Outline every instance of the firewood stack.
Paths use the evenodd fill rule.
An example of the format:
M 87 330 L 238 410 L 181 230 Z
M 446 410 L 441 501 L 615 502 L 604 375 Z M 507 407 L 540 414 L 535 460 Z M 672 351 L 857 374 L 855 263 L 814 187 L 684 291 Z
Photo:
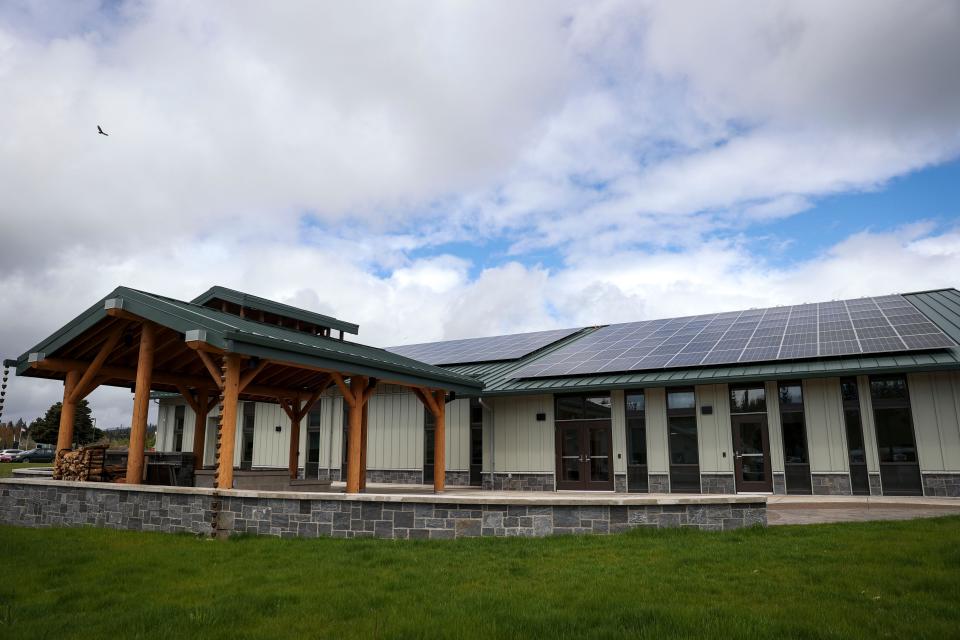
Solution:
M 54 478 L 71 481 L 103 481 L 104 465 L 104 456 L 107 445 L 90 445 L 77 450 L 64 450 L 60 452 L 56 459 L 54 467 Z

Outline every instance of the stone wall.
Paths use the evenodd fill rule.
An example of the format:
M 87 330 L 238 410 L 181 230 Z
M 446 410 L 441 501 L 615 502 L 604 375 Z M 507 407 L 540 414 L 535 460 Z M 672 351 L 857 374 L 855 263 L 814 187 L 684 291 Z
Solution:
M 495 473 L 491 483 L 491 474 L 485 473 L 483 477 L 483 483 L 482 488 L 486 490 L 545 491 L 555 491 L 554 474 L 516 473 Z
M 868 473 L 869 480 L 870 494 L 872 496 L 878 496 L 882 495 L 882 488 L 881 475 L 878 473 Z
M 634 496 L 598 499 L 587 505 L 582 500 L 506 498 L 491 504 L 478 497 L 312 494 L 308 497 L 277 493 L 189 488 L 133 487 L 95 483 L 72 483 L 41 480 L 0 480 L 0 523 L 29 527 L 86 526 L 227 536 L 241 533 L 287 537 L 317 537 L 446 538 L 488 536 L 539 536 L 575 533 L 615 533 L 638 527 L 693 527 L 710 530 L 726 530 L 766 524 L 766 502 L 761 498 L 658 498 Z
M 923 492 L 925 496 L 948 497 L 960 497 L 960 473 L 926 473 L 922 475 L 923 485 Z
M 615 492 L 620 493 L 626 493 L 628 490 L 628 483 L 626 474 L 615 474 L 614 479 L 614 488 Z
M 725 474 L 717 473 L 715 474 L 701 474 L 701 492 L 704 494 L 736 494 L 735 478 L 733 474 Z
M 368 469 L 366 476 L 367 482 L 374 483 L 403 484 L 415 484 L 419 485 L 424 483 L 423 473 L 422 469 L 402 470 L 388 470 Z M 432 483 L 432 477 L 429 482 Z
M 669 493 L 669 474 L 658 474 L 650 473 L 648 476 L 648 492 L 652 494 L 664 494 Z
M 785 473 L 781 472 L 774 472 L 773 475 L 773 493 L 776 495 L 786 495 L 786 488 Z
M 811 475 L 811 485 L 813 495 L 852 495 L 852 491 L 849 474 L 836 474 L 816 473 Z

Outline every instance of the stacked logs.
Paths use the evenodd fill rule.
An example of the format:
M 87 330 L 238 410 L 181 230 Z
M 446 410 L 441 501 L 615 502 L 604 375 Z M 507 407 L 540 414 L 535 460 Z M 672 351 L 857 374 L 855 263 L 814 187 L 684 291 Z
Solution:
M 99 481 L 103 479 L 104 465 L 104 456 L 107 445 L 92 445 L 76 450 L 63 450 L 58 453 L 54 466 L 54 479 L 73 481 Z

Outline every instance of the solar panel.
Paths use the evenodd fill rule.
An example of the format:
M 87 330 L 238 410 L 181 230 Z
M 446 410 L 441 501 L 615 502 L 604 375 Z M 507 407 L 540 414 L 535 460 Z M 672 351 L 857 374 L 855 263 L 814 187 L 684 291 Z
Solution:
M 387 347 L 387 351 L 418 360 L 432 365 L 459 364 L 490 361 L 511 360 L 520 358 L 580 331 L 580 327 L 527 333 L 426 343 Z
M 651 369 L 783 360 L 824 356 L 838 356 L 955 347 L 955 343 L 901 295 L 800 305 L 609 325 L 553 352 L 517 371 L 514 377 L 523 378 L 632 371 Z

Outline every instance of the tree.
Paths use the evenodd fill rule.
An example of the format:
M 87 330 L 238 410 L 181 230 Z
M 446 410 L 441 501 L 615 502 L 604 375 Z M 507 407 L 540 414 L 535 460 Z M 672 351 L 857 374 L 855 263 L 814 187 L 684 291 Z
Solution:
M 58 436 L 62 406 L 62 402 L 57 402 L 50 407 L 43 418 L 36 419 L 30 426 L 30 434 L 34 441 L 38 443 L 52 444 L 56 442 Z M 77 405 L 74 421 L 74 441 L 82 445 L 93 442 L 103 437 L 103 431 L 95 427 L 92 418 L 90 407 L 86 400 L 80 400 Z

